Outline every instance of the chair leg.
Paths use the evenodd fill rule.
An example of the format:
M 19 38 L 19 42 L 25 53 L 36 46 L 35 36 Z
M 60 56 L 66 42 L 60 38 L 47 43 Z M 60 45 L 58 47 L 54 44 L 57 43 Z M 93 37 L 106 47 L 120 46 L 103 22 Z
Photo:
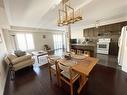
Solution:
M 59 87 L 60 84 L 60 80 L 58 72 L 56 71 L 57 83 Z
M 59 81 L 59 87 L 61 87 L 62 86 L 61 79 Z
M 49 69 L 50 80 L 52 80 L 52 76 L 50 66 Z
M 52 80 L 51 70 L 50 65 L 50 63 L 48 63 L 48 67 L 49 71 L 50 80 Z
M 70 87 L 71 95 L 73 95 L 73 84 L 71 84 Z

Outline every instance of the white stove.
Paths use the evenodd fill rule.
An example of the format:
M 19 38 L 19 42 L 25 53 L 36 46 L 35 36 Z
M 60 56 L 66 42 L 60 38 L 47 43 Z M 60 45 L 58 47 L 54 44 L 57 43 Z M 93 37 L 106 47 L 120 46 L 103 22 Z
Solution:
M 102 39 L 98 39 L 97 46 L 97 53 L 104 54 L 109 54 L 109 46 L 111 39 L 109 38 L 100 38 Z

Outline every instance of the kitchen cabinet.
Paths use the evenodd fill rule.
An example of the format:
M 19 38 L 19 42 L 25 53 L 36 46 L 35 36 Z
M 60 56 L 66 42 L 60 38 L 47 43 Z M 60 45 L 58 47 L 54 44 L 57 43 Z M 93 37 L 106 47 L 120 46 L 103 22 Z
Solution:
M 105 26 L 100 26 L 99 28 L 100 32 L 104 33 L 105 31 Z
M 97 37 L 99 35 L 101 37 L 105 36 L 103 37 L 109 37 L 109 38 L 116 35 L 118 38 L 118 35 L 120 35 L 121 30 L 123 26 L 127 25 L 127 21 L 123 22 L 121 22 L 107 25 L 100 26 L 97 28 L 94 27 L 85 29 L 83 31 L 84 35 L 83 33 L 84 37 Z
M 96 37 L 98 36 L 98 33 L 97 28 L 93 28 L 93 36 Z
M 92 28 L 90 28 L 89 31 L 89 37 L 92 37 L 93 33 L 92 35 Z
M 123 21 L 125 22 L 121 22 L 107 25 L 99 26 L 98 28 L 94 27 L 85 29 L 84 30 L 83 34 L 84 32 L 84 37 L 94 38 L 93 37 L 97 39 L 100 38 L 111 38 L 112 41 L 110 45 L 110 52 L 109 50 L 110 53 L 108 54 L 115 55 L 117 56 L 118 54 L 118 48 L 119 50 L 118 45 L 118 40 L 121 33 L 121 31 L 122 27 L 127 25 L 127 21 Z
M 87 33 L 88 35 L 86 36 L 90 37 L 91 33 L 90 35 L 90 29 L 88 29 Z
M 90 31 L 90 37 L 94 37 L 94 28 L 91 28 Z
M 89 29 L 86 29 L 84 32 L 84 37 L 89 37 Z
M 93 37 L 97 36 L 97 33 L 95 32 L 95 28 L 87 28 L 89 29 L 84 29 L 83 33 L 84 37 Z
M 111 31 L 111 25 L 106 25 L 105 27 L 105 31 Z

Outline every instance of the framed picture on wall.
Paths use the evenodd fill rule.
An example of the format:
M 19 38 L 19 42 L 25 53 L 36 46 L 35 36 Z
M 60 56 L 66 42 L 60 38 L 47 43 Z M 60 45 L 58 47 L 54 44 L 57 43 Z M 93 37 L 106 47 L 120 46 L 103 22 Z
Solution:
M 2 36 L 0 32 L 0 44 L 2 41 Z
M 46 37 L 46 35 L 43 35 L 43 39 L 47 38 Z

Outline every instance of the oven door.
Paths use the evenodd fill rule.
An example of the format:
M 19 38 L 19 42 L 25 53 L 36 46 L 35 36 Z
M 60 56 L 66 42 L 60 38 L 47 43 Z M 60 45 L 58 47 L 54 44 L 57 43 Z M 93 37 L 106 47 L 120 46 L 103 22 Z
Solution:
M 97 45 L 97 49 L 100 50 L 109 50 L 109 44 L 105 43 L 98 43 Z

